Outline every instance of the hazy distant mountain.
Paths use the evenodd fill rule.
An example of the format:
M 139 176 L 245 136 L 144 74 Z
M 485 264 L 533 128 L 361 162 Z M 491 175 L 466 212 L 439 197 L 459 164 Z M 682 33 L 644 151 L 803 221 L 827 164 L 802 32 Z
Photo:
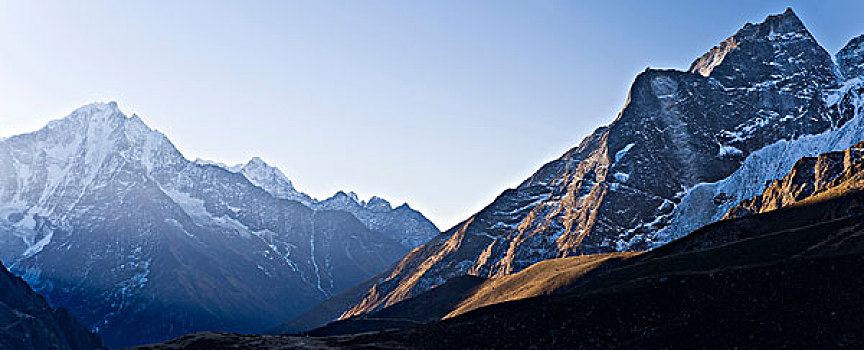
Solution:
M 415 211 L 388 210 L 378 207 L 360 210 L 324 207 L 298 192 L 279 171 L 256 159 L 236 169 L 186 160 L 164 135 L 147 127 L 138 116 L 124 116 L 115 103 L 87 105 L 35 132 L 0 140 L 0 258 L 54 305 L 65 307 L 89 327 L 99 332 L 109 346 L 121 346 L 156 341 L 197 330 L 263 331 L 376 274 L 410 250 L 399 242 L 415 243 L 438 233 L 432 224 Z M 378 213 L 392 224 L 378 231 L 378 222 L 363 216 L 366 210 Z M 418 227 L 417 221 L 427 225 L 401 236 L 389 227 Z
M 278 198 L 296 200 L 314 209 L 321 210 L 337 210 L 350 212 L 369 229 L 382 233 L 402 244 L 407 248 L 412 249 L 428 241 L 441 233 L 437 227 L 419 212 L 409 207 L 407 202 L 394 209 L 386 199 L 375 196 L 371 197 L 368 202 L 362 200 L 353 192 L 346 193 L 341 190 L 331 197 L 324 200 L 318 200 L 295 189 L 292 183 L 278 168 L 271 166 L 258 157 L 254 157 L 249 162 L 229 167 L 223 164 L 199 160 L 195 161 L 200 164 L 216 165 L 233 172 L 242 174 L 252 183 Z
M 578 146 L 538 170 L 515 189 L 505 191 L 487 207 L 415 251 L 381 275 L 362 300 L 351 307 L 343 318 L 371 312 L 415 296 L 456 276 L 468 274 L 487 278 L 515 273 L 539 261 L 566 256 L 646 249 L 660 245 L 719 219 L 735 204 L 760 193 L 767 181 L 783 177 L 800 157 L 846 148 L 864 138 L 864 122 L 859 115 L 862 105 L 861 37 L 855 39 L 839 53 L 837 65 L 790 9 L 759 24 L 749 24 L 693 62 L 688 71 L 648 69 L 635 78 L 626 104 L 614 122 L 595 131 Z
M 345 193 L 341 191 L 331 197 L 312 205 L 314 208 L 321 209 L 346 211 L 353 214 L 371 230 L 383 233 L 389 237 L 412 249 L 427 242 L 432 238 L 440 234 L 436 226 L 419 212 L 409 207 L 407 203 L 401 205 L 395 208 L 386 200 L 376 196 L 371 197 L 368 201 L 359 200 L 354 192 Z
M 292 182 L 277 168 L 269 165 L 260 158 L 254 157 L 245 164 L 237 165 L 229 168 L 230 171 L 242 174 L 252 183 L 278 198 L 294 200 L 302 203 L 308 206 L 315 202 L 311 197 L 295 189 Z

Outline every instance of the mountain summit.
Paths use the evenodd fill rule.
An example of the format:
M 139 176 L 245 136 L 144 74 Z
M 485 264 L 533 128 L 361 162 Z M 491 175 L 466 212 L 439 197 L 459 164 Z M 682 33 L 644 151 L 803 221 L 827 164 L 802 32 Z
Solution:
M 278 198 L 294 200 L 309 205 L 313 202 L 313 199 L 309 196 L 296 190 L 291 182 L 278 168 L 271 166 L 258 157 L 254 157 L 244 164 L 232 167 L 228 170 L 242 174 L 252 183 L 268 192 Z
M 821 84 L 831 84 L 834 78 L 824 70 L 833 67 L 830 57 L 814 38 L 790 7 L 783 14 L 770 16 L 761 24 L 747 24 L 735 34 L 710 50 L 692 63 L 689 71 L 707 77 L 715 78 L 726 87 L 743 87 L 752 86 L 753 82 L 762 82 L 775 81 L 778 76 L 790 77 L 797 72 L 803 72 L 815 68 L 817 72 L 808 76 L 821 79 L 815 82 Z

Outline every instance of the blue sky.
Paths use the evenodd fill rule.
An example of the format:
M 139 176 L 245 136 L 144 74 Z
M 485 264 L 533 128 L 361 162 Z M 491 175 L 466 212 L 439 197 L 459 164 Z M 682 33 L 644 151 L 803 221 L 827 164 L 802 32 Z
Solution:
M 720 2 L 574 1 L 180 1 L 0 1 L 0 137 L 31 131 L 87 102 L 115 100 L 126 113 L 137 113 L 151 126 L 167 134 L 188 159 L 203 158 L 233 164 L 257 155 L 282 169 L 305 192 L 323 199 L 339 189 L 353 189 L 362 197 L 377 195 L 420 209 L 444 230 L 477 211 L 505 189 L 516 185 L 544 163 L 560 155 L 598 126 L 614 120 L 635 75 L 647 67 L 687 69 L 691 61 L 741 27 L 792 6 L 824 47 L 833 54 L 852 37 L 864 33 L 864 1 L 724 1 Z

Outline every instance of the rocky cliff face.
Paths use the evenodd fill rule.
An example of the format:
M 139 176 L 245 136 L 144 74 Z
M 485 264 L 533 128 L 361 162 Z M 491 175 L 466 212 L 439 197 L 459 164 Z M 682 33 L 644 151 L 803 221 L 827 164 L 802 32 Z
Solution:
M 64 350 L 82 350 L 103 349 L 99 336 L 93 334 L 64 309 L 55 310 L 40 296 L 33 291 L 24 281 L 8 272 L 4 267 L 0 266 L 0 326 L 0 348 L 6 349 L 33 350 L 41 349 Z
M 845 150 L 825 153 L 815 157 L 806 157 L 799 160 L 794 166 L 791 172 L 783 178 L 771 182 L 762 194 L 743 201 L 731 209 L 723 218 L 733 218 L 771 211 L 797 204 L 806 200 L 824 199 L 833 195 L 847 193 L 851 191 L 864 189 L 864 146 L 863 142 Z
M 718 208 L 753 196 L 739 196 L 700 192 L 708 200 L 696 201 L 693 189 L 702 184 L 718 184 L 739 171 L 745 161 L 767 146 L 840 130 L 857 115 L 850 87 L 838 74 L 830 55 L 818 44 L 791 9 L 757 24 L 747 24 L 737 33 L 695 61 L 689 71 L 646 70 L 634 80 L 627 103 L 614 122 L 595 131 L 577 147 L 544 166 L 515 189 L 505 191 L 489 206 L 405 257 L 397 266 L 383 274 L 364 299 L 344 314 L 343 318 L 365 313 L 406 299 L 458 275 L 469 274 L 487 277 L 513 273 L 539 261 L 558 257 L 626 250 L 642 250 L 664 243 L 713 220 L 695 202 Z M 861 129 L 846 130 L 847 139 L 855 139 Z M 776 174 L 780 178 L 801 155 Z
M 164 135 L 147 127 L 138 116 L 125 117 L 114 103 L 86 106 L 36 132 L 0 140 L 0 259 L 54 305 L 66 308 L 89 328 L 98 331 L 109 346 L 124 346 L 156 341 L 198 330 L 264 331 L 308 309 L 324 299 L 373 276 L 403 256 L 408 249 L 398 241 L 369 228 L 347 211 L 310 208 L 268 185 L 291 185 L 263 164 L 251 164 L 235 173 L 223 167 L 187 161 Z

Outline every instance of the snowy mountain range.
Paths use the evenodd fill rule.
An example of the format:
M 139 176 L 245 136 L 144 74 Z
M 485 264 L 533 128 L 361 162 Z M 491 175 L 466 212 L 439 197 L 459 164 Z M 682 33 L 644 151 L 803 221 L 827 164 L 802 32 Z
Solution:
M 256 158 L 238 168 L 188 161 L 161 132 L 150 129 L 137 115 L 126 117 L 114 102 L 87 105 L 35 132 L 0 140 L 0 259 L 14 273 L 21 276 L 53 305 L 66 308 L 88 327 L 98 332 L 109 346 L 125 346 L 161 340 L 197 330 L 263 331 L 305 310 L 324 299 L 381 272 L 415 246 L 440 233 L 423 215 L 405 205 L 393 209 L 385 200 L 376 197 L 366 203 L 341 193 L 326 201 L 316 201 L 297 191 L 280 171 Z
M 537 262 L 553 258 L 611 252 L 645 250 L 662 245 L 721 218 L 738 203 L 762 193 L 767 183 L 787 174 L 799 158 L 847 148 L 864 139 L 864 122 L 861 118 L 864 63 L 864 37 L 855 38 L 835 56 L 836 61 L 818 43 L 791 9 L 757 24 L 747 24 L 736 33 L 695 60 L 687 71 L 648 69 L 636 77 L 623 110 L 611 124 L 599 128 L 576 147 L 541 168 L 514 189 L 506 190 L 484 209 L 414 251 L 390 269 L 379 275 L 370 289 L 356 297 L 340 296 L 338 300 L 361 300 L 343 309 L 342 319 L 369 313 L 414 297 L 453 278 L 465 275 L 492 277 L 514 274 Z
M 269 165 L 256 156 L 246 163 L 232 166 L 197 159 L 196 163 L 220 166 L 232 172 L 242 174 L 253 184 L 265 190 L 275 197 L 298 201 L 315 210 L 336 210 L 349 212 L 353 215 L 371 230 L 383 233 L 408 248 L 412 249 L 426 242 L 440 233 L 437 227 L 418 211 L 412 209 L 406 202 L 395 208 L 386 200 L 377 196 L 373 196 L 367 201 L 361 200 L 357 194 L 352 191 L 347 192 L 340 191 L 325 200 L 318 200 L 295 189 L 292 182 L 277 168 Z

